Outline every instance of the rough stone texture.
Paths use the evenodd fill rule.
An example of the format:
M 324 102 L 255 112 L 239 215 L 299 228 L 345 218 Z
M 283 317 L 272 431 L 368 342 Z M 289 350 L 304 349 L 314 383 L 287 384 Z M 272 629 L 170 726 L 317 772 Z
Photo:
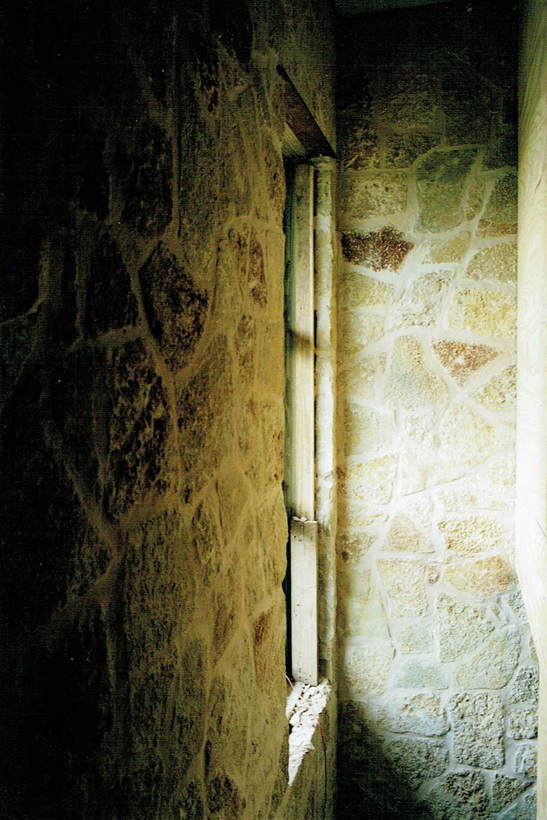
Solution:
M 427 601 L 424 584 L 424 565 L 417 561 L 384 558 L 377 561 L 379 573 L 394 612 L 399 616 L 409 617 L 423 614 L 427 608 Z
M 412 789 L 418 787 L 424 780 L 439 776 L 445 772 L 449 764 L 449 756 L 447 748 L 439 742 L 415 739 L 405 739 L 390 742 L 386 747 L 386 754 L 398 776 L 404 779 Z
M 439 623 L 439 633 L 440 657 L 442 661 L 452 662 L 475 648 L 494 631 L 494 627 L 482 609 L 465 605 L 444 593 L 440 593 L 437 600 L 437 616 Z
M 537 709 L 511 709 L 508 715 L 508 726 L 507 730 L 508 736 L 516 740 L 529 739 L 533 739 L 537 737 L 538 725 L 538 718 Z
M 462 820 L 474 820 L 488 817 L 488 800 L 484 776 L 478 772 L 467 772 L 463 773 L 452 773 L 441 779 L 433 788 L 428 795 L 427 803 L 431 808 L 435 820 L 450 820 L 457 815 Z
M 402 233 L 389 226 L 377 232 L 372 232 L 366 235 L 355 232 L 343 233 L 341 239 L 343 255 L 347 261 L 359 265 L 363 265 L 377 271 L 384 269 L 397 271 L 400 267 L 409 251 L 413 248 L 413 243 L 406 241 Z
M 498 355 L 498 350 L 485 345 L 472 344 L 445 340 L 440 340 L 433 343 L 433 352 L 443 366 L 460 385 L 464 385 L 479 370 Z
M 503 702 L 497 695 L 489 693 L 454 695 L 449 702 L 449 709 L 454 732 L 453 746 L 456 763 L 491 769 L 495 769 L 503 765 L 505 757 L 504 752 Z
M 384 728 L 396 733 L 405 733 L 409 732 L 423 735 L 427 737 L 436 737 L 445 735 L 450 730 L 446 712 L 439 697 L 431 694 L 421 694 L 408 697 L 393 697 L 390 703 L 381 707 L 378 714 L 378 728 Z
M 498 811 L 504 808 L 510 803 L 514 801 L 520 794 L 528 788 L 529 782 L 519 779 L 496 774 L 492 786 L 492 806 L 494 811 Z
M 457 684 L 463 689 L 501 689 L 508 683 L 518 663 L 520 647 L 520 632 L 517 628 L 513 628 L 504 633 L 499 632 L 491 636 L 482 648 L 467 663 L 462 663 L 454 675 Z
M 346 698 L 366 714 L 366 728 L 349 742 L 339 737 L 341 820 L 353 820 L 364 812 L 379 818 L 495 820 L 502 813 L 527 816 L 527 793 L 502 804 L 501 784 L 521 780 L 519 749 L 528 740 L 509 738 L 510 711 L 535 709 L 535 655 L 530 649 L 527 616 L 519 605 L 513 553 L 515 480 L 514 411 L 516 388 L 516 118 L 512 109 L 516 96 L 516 19 L 505 5 L 503 12 L 486 3 L 475 6 L 443 3 L 354 17 L 339 27 L 342 172 L 339 183 L 340 254 L 338 384 L 343 393 L 339 407 L 345 428 L 340 431 L 339 558 L 344 587 L 356 601 L 379 592 L 385 638 L 377 633 L 377 620 L 353 619 L 350 635 L 341 617 L 338 634 L 342 652 L 372 641 L 377 652 L 393 645 L 397 650 L 382 694 L 346 692 Z M 411 698 L 436 698 L 440 707 L 451 703 L 449 721 L 441 731 L 450 757 L 444 769 L 421 770 L 420 744 L 425 724 L 409 718 Z M 396 266 L 381 251 L 396 239 L 413 245 Z M 408 735 L 391 757 L 392 732 Z M 353 611 L 346 590 L 340 612 Z M 495 808 L 492 802 L 492 784 L 497 783 Z M 488 776 L 469 767 L 490 769 Z
M 102 1 L 76 6 L 54 1 L 10 7 L 3 16 L 1 89 L 3 209 L 0 341 L 2 475 L 0 482 L 1 667 L 0 690 L 7 717 L 0 780 L 0 815 L 7 817 L 229 820 L 316 817 L 323 800 L 324 760 L 316 738 L 297 787 L 288 788 L 285 662 L 285 607 L 281 588 L 286 566 L 287 525 L 282 492 L 284 424 L 283 297 L 285 184 L 281 143 L 286 113 L 285 85 L 276 68 L 283 63 L 308 107 L 335 146 L 333 12 L 327 1 L 290 3 L 207 0 L 192 7 L 150 1 L 122 6 Z M 335 693 L 321 722 L 327 744 L 328 796 L 325 818 L 334 818 Z
M 531 778 L 535 778 L 537 774 L 537 749 L 536 744 L 529 744 L 528 743 L 519 745 L 515 755 L 515 772 L 519 775 Z
M 518 802 L 517 805 L 512 808 L 507 812 L 502 815 L 503 820 L 534 820 L 537 816 L 537 801 L 536 794 L 534 793 L 528 795 Z
M 352 696 L 380 695 L 385 691 L 389 673 L 394 654 L 393 648 L 388 643 L 380 646 L 370 645 L 346 650 L 343 666 L 343 673 L 345 685 Z

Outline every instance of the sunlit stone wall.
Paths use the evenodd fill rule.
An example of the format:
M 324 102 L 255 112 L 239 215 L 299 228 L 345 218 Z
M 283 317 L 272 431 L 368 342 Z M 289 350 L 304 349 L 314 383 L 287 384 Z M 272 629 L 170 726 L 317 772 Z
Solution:
M 339 97 L 341 272 L 339 287 L 340 478 L 338 560 L 341 682 L 340 767 L 347 819 L 365 802 L 380 816 L 451 818 L 533 818 L 537 723 L 538 669 L 514 569 L 514 466 L 517 189 L 516 164 L 516 20 L 511 4 L 473 4 L 378 15 L 340 26 L 339 52 L 344 55 Z

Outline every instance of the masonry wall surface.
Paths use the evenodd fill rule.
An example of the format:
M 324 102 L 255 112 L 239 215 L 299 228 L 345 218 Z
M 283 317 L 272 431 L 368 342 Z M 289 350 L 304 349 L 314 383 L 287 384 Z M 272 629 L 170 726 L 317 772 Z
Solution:
M 339 733 L 341 817 L 353 818 L 363 804 L 373 818 L 535 818 L 534 780 L 537 727 L 538 665 L 514 568 L 516 255 L 517 219 L 516 59 L 518 23 L 514 3 L 475 3 L 378 14 L 340 23 L 338 44 L 340 56 L 339 121 L 340 166 L 339 221 L 343 261 L 339 284 L 340 485 L 338 555 L 338 615 L 341 699 Z
M 333 46 L 330 9 L 326 2 L 109 2 L 89 4 L 27 3 L 6 7 L 2 78 L 3 234 L 1 290 L 1 426 L 2 446 L 0 575 L 2 591 L 2 816 L 55 819 L 308 818 L 323 816 L 323 750 L 309 755 L 292 789 L 287 788 L 288 729 L 285 717 L 285 611 L 281 584 L 285 571 L 286 520 L 283 502 L 283 365 L 284 175 L 281 151 L 284 117 L 283 81 L 276 70 L 281 61 L 327 135 L 334 139 Z M 322 725 L 330 749 L 326 817 L 332 813 L 334 713 Z

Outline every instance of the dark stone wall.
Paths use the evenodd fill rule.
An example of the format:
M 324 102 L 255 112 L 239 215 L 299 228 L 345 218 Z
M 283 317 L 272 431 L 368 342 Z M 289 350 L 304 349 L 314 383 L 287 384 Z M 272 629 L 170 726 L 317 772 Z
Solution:
M 282 496 L 283 388 L 283 85 L 276 64 L 299 65 L 302 93 L 326 129 L 333 131 L 333 45 L 329 4 L 196 0 L 181 4 L 166 1 L 28 2 L 4 6 L 1 83 L 2 237 L 0 288 L 0 542 L 2 750 L 0 813 L 5 818 L 113 820 L 272 817 L 286 794 L 287 731 L 285 717 L 283 578 L 286 530 Z

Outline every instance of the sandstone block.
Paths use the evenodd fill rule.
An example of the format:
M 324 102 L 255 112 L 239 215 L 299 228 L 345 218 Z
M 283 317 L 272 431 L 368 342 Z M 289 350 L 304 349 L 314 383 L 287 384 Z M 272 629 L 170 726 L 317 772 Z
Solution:
M 344 569 L 339 574 L 339 604 L 340 626 L 342 634 L 346 637 L 389 638 L 389 633 L 387 620 L 379 593 L 377 589 L 372 582 L 370 570 L 349 565 L 345 565 Z
M 493 427 L 467 405 L 459 402 L 452 402 L 442 420 L 439 430 L 439 455 L 441 478 L 452 472 L 458 477 L 457 472 L 461 473 L 461 468 L 475 467 L 486 460 L 499 440 Z
M 384 543 L 384 550 L 404 552 L 427 553 L 433 552 L 433 547 L 430 541 L 412 521 L 408 517 L 401 513 L 397 513 L 394 517 Z
M 379 339 L 383 335 L 385 322 L 383 317 L 372 314 L 363 314 L 359 312 L 348 310 L 342 316 L 339 327 L 342 354 L 343 360 L 365 349 L 370 343 Z
M 437 600 L 437 616 L 439 623 L 440 661 L 450 662 L 474 649 L 493 632 L 494 628 L 484 612 L 480 608 L 468 606 L 441 592 Z
M 492 807 L 495 812 L 499 811 L 512 802 L 529 787 L 530 783 L 522 779 L 510 777 L 500 774 L 496 774 L 492 786 Z
M 134 324 L 137 319 L 137 303 L 131 288 L 131 281 L 120 251 L 115 242 L 104 234 L 91 254 L 89 261 L 89 276 L 87 284 L 85 318 L 84 325 L 87 332 L 93 337 L 112 329 Z
M 537 745 L 534 743 L 526 743 L 518 746 L 515 756 L 515 772 L 519 775 L 529 778 L 535 778 L 537 775 Z
M 359 563 L 361 559 L 368 551 L 375 542 L 376 538 L 372 533 L 366 532 L 350 532 L 346 531 L 338 536 L 337 547 L 338 552 L 344 562 L 351 564 Z
M 467 330 L 480 335 L 490 336 L 494 338 L 512 338 L 515 332 L 516 322 L 516 306 L 514 297 L 502 291 L 490 290 L 482 288 L 462 289 L 455 294 L 454 301 L 449 313 L 449 323 L 451 327 L 461 330 Z
M 463 219 L 462 201 L 465 179 L 476 156 L 476 150 L 469 148 L 460 148 L 447 150 L 435 149 L 417 165 L 417 184 L 419 204 L 419 214 L 418 229 L 434 232 L 444 231 L 456 227 Z
M 493 412 L 507 410 L 513 411 L 516 400 L 516 365 L 511 365 L 503 370 L 491 379 L 482 387 L 476 390 L 471 393 L 471 398 L 486 409 Z
M 407 335 L 396 339 L 394 343 L 390 368 L 384 397 L 395 407 L 409 410 L 414 409 L 418 410 L 427 405 L 443 400 L 446 395 L 446 388 L 442 381 L 427 368 L 424 362 L 422 349 L 418 340 Z
M 446 734 L 449 729 L 449 724 L 445 710 L 439 697 L 432 694 L 419 694 L 412 696 L 392 696 L 389 703 L 380 708 L 378 714 L 378 727 L 397 733 L 413 733 L 423 735 L 427 737 L 438 737 Z
M 537 816 L 537 801 L 536 794 L 532 792 L 532 794 L 525 796 L 518 804 L 502 815 L 502 820 L 536 820 Z
M 518 179 L 516 174 L 512 173 L 501 178 L 495 185 L 478 225 L 478 235 L 495 237 L 516 233 L 518 212 L 517 202 L 518 198 Z
M 365 219 L 372 216 L 376 217 L 392 215 L 404 212 L 407 206 L 407 178 L 405 172 L 391 171 L 385 171 L 381 173 L 367 172 L 346 172 L 342 185 L 345 190 L 346 210 L 354 219 Z
M 398 271 L 406 256 L 413 247 L 413 243 L 407 241 L 403 233 L 390 226 L 386 226 L 382 229 L 365 234 L 355 231 L 343 233 L 341 239 L 342 250 L 344 257 L 348 262 L 368 267 L 375 271 L 386 269 L 394 271 Z
M 394 327 L 409 327 L 413 326 L 428 327 L 435 325 L 443 309 L 445 296 L 453 277 L 451 273 L 446 271 L 425 274 L 409 285 L 400 303 L 394 322 Z
M 514 487 L 515 475 L 514 456 L 509 457 L 504 456 L 493 461 L 490 466 L 462 479 L 457 484 L 437 490 L 437 496 L 447 511 L 466 511 L 470 508 L 490 510 L 512 510 L 514 503 Z
M 391 134 L 386 138 L 385 157 L 385 163 L 388 168 L 409 168 L 419 157 L 438 145 L 441 138 L 439 134 L 422 134 L 412 133 L 410 134 Z
M 521 667 L 518 671 L 511 689 L 510 699 L 511 703 L 528 703 L 537 705 L 539 697 L 539 671 L 534 667 Z
M 446 675 L 441 665 L 417 659 L 406 662 L 397 675 L 393 686 L 403 688 L 413 688 L 431 690 L 447 689 L 448 685 Z
M 463 385 L 483 367 L 498 356 L 499 351 L 487 345 L 461 342 L 443 339 L 433 342 L 432 346 L 434 354 L 441 364 L 459 384 Z
M 423 781 L 443 774 L 449 766 L 449 756 L 448 751 L 443 743 L 436 741 L 413 739 L 393 740 L 385 746 L 385 752 L 397 776 L 412 789 L 417 788 Z
M 504 764 L 504 743 L 503 708 L 501 699 L 493 693 L 465 694 L 454 695 L 449 701 L 449 705 L 454 733 L 454 753 L 456 762 L 471 766 L 475 766 L 490 769 L 496 769 Z
M 471 238 L 471 234 L 466 230 L 457 234 L 450 239 L 433 242 L 428 246 L 427 252 L 423 260 L 425 264 L 448 264 L 460 261 L 468 250 Z
M 388 642 L 381 645 L 368 645 L 346 649 L 344 654 L 343 673 L 347 688 L 352 696 L 375 695 L 382 695 L 386 689 L 389 673 L 394 656 L 394 650 L 391 644 Z
M 496 633 L 490 637 L 482 649 L 474 655 L 471 660 L 461 665 L 455 673 L 455 680 L 461 688 L 470 690 L 475 689 L 501 689 L 508 683 L 517 665 L 520 651 L 520 632 L 515 628 L 511 628 L 506 631 Z
M 418 561 L 399 559 L 389 559 L 383 558 L 376 561 L 382 582 L 388 596 L 395 615 L 402 617 L 411 617 L 420 615 L 426 612 L 428 604 L 425 592 L 424 579 L 425 570 L 423 564 Z
M 341 297 L 342 304 L 350 308 L 361 307 L 375 308 L 389 305 L 393 302 L 394 296 L 394 287 L 364 274 L 349 271 L 344 275 L 343 282 L 343 287 Z
M 412 624 L 398 633 L 397 638 L 400 650 L 404 654 L 419 654 L 432 652 L 433 646 L 433 636 L 430 627 L 422 624 Z
M 374 398 L 376 392 L 377 378 L 385 368 L 386 354 L 363 356 L 356 360 L 350 363 L 346 369 L 340 372 L 339 377 L 339 389 L 354 398 L 369 400 Z M 369 438 L 366 437 L 359 442 L 362 444 Z M 355 451 L 350 445 L 350 452 Z
M 529 739 L 536 739 L 538 730 L 538 716 L 537 709 L 516 709 L 510 711 L 508 715 L 508 736 L 516 740 Z
M 502 525 L 494 519 L 476 515 L 463 518 L 445 518 L 438 522 L 438 528 L 445 540 L 446 548 L 460 556 L 467 556 L 486 551 L 498 550 L 502 547 L 504 538 L 504 530 Z
M 428 804 L 435 820 L 451 820 L 456 817 L 460 820 L 481 820 L 488 816 L 488 800 L 484 776 L 478 772 L 466 772 L 462 773 L 451 773 L 441 779 L 428 794 Z
M 499 556 L 492 556 L 474 561 L 467 561 L 449 566 L 444 571 L 444 581 L 450 584 L 456 589 L 471 595 L 481 602 L 491 595 L 505 591 L 515 583 L 515 575 L 509 563 Z
M 349 466 L 346 472 L 346 483 L 347 492 L 362 501 L 367 500 L 379 504 L 388 504 L 392 496 L 398 459 L 396 455 L 385 455 L 363 463 L 359 463 Z
M 508 243 L 501 243 L 489 248 L 484 248 L 474 255 L 466 268 L 465 277 L 471 279 L 482 282 L 489 280 L 499 282 L 511 282 L 516 283 L 517 271 L 517 246 L 515 241 Z

